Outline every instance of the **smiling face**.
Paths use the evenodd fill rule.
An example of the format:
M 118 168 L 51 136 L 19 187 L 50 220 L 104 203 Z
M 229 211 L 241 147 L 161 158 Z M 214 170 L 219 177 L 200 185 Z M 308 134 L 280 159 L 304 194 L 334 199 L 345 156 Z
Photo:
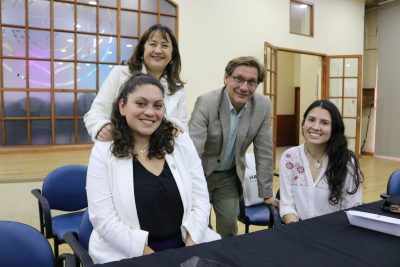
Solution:
M 307 115 L 304 121 L 303 126 L 303 135 L 307 143 L 315 145 L 325 145 L 329 140 L 331 136 L 332 128 L 332 119 L 330 114 L 327 110 L 320 107 L 316 107 L 311 109 Z
M 134 139 L 149 139 L 150 137 L 156 130 L 159 127 L 164 116 L 164 106 L 163 102 L 164 98 L 161 89 L 154 85 L 150 84 L 146 84 L 137 86 L 132 93 L 129 94 L 125 104 L 122 98 L 119 103 L 119 108 L 121 115 L 125 117 L 128 125 L 132 132 Z
M 170 62 L 172 57 L 173 48 L 170 36 L 166 33 L 166 39 L 164 39 L 162 34 L 158 31 L 156 31 L 150 35 L 148 40 L 145 42 L 144 49 L 143 59 L 148 72 L 152 74 L 157 74 L 161 75 L 164 71 L 166 67 Z
M 258 69 L 250 66 L 240 65 L 234 69 L 231 75 L 225 75 L 224 81 L 225 81 L 226 88 L 230 101 L 237 111 L 241 109 L 245 104 L 254 94 L 258 84 Z M 254 83 L 256 80 L 256 85 L 249 85 Z

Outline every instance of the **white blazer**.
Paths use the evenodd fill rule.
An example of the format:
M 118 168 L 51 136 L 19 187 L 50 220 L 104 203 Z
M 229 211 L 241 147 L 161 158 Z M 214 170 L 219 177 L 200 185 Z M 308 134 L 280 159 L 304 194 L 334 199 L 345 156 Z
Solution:
M 93 141 L 96 141 L 96 136 L 102 127 L 110 122 L 111 112 L 113 103 L 120 93 L 120 89 L 123 84 L 131 75 L 129 67 L 125 65 L 123 66 L 117 65 L 112 70 L 103 83 L 96 97 L 93 102 L 89 111 L 85 114 L 83 119 L 86 127 Z M 166 108 L 166 114 L 169 119 L 176 119 L 181 123 L 177 123 L 184 129 L 182 130 L 187 131 L 187 126 L 188 122 L 187 117 L 186 92 L 184 87 L 177 91 L 171 96 L 167 81 L 164 77 L 160 81 L 165 89 L 164 98 L 164 104 Z M 142 72 L 146 72 L 146 68 L 143 68 Z
M 89 252 L 95 263 L 101 263 L 134 257 L 142 255 L 144 247 L 147 243 L 148 233 L 140 228 L 135 202 L 132 158 L 118 158 L 113 155 L 110 149 L 113 142 L 96 142 L 91 153 L 88 169 L 87 183 L 86 187 L 87 191 L 89 216 L 94 228 L 90 238 L 89 247 Z M 195 243 L 199 243 L 219 239 L 219 235 L 208 228 L 210 211 L 209 195 L 202 165 L 192 141 L 186 132 L 175 138 L 174 152 L 165 156 L 166 161 L 174 177 L 183 203 L 184 211 L 181 228 L 183 241 L 188 232 Z

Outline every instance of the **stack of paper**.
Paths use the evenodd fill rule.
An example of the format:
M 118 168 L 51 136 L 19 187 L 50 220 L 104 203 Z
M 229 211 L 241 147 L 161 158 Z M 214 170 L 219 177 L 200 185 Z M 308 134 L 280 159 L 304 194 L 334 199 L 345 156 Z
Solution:
M 400 236 L 400 219 L 398 219 L 381 215 L 370 213 L 351 210 L 346 211 L 347 216 L 351 225 L 353 225 L 373 230 L 393 235 Z

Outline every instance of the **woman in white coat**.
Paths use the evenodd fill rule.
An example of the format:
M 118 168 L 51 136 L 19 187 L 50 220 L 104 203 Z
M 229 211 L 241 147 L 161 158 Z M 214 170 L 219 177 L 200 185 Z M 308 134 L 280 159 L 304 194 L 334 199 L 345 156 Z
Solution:
M 128 78 L 139 73 L 147 73 L 160 81 L 164 88 L 165 92 L 164 104 L 166 109 L 166 113 L 169 119 L 173 119 L 183 130 L 187 130 L 187 110 L 184 84 L 180 77 L 181 65 L 180 55 L 177 40 L 169 28 L 159 24 L 155 24 L 145 31 L 139 40 L 137 45 L 131 57 L 127 60 L 126 65 L 119 66 L 115 66 L 102 85 L 89 111 L 85 114 L 84 119 L 85 125 L 89 133 L 93 140 L 108 141 L 112 141 L 112 127 L 110 121 L 111 110 L 114 100 L 118 97 L 121 86 Z
M 200 160 L 193 144 L 187 133 L 181 133 L 165 118 L 163 86 L 151 76 L 144 74 L 128 78 L 112 108 L 113 142 L 95 142 L 89 162 L 87 182 L 87 189 L 89 216 L 94 228 L 89 241 L 89 252 L 95 263 L 101 263 L 150 254 L 156 251 L 193 245 L 198 243 L 219 239 L 220 236 L 208 228 L 209 222 L 210 206 L 207 186 Z

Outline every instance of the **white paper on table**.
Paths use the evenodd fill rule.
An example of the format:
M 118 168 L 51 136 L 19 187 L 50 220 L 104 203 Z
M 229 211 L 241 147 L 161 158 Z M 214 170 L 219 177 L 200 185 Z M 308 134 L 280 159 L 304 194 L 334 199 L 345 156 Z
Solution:
M 346 212 L 347 216 L 351 225 L 353 225 L 373 230 L 393 235 L 400 236 L 400 219 L 390 217 L 377 214 L 350 210 Z

